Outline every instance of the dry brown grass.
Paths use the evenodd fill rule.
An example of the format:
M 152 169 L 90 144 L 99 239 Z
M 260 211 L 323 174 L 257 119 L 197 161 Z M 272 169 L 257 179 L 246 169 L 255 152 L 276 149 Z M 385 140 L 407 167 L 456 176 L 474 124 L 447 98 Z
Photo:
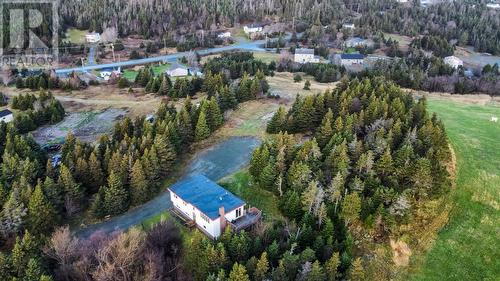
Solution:
M 166 98 L 157 96 L 150 94 L 144 94 L 144 89 L 135 88 L 133 93 L 128 93 L 128 89 L 120 89 L 113 85 L 101 85 L 97 86 L 92 86 L 82 90 L 68 92 L 59 90 L 51 90 L 52 94 L 62 103 L 67 112 L 96 111 L 102 110 L 108 108 L 118 108 L 128 110 L 128 115 L 132 117 L 144 115 L 155 112 L 159 106 Z M 35 93 L 31 90 L 25 89 L 20 90 L 15 88 L 0 88 L 1 91 L 9 96 L 14 96 L 23 93 Z M 184 102 L 184 98 L 173 102 L 177 108 Z M 199 97 L 194 97 L 192 102 L 196 102 Z
M 333 89 L 336 86 L 337 82 L 333 83 L 322 83 L 316 82 L 312 76 L 308 76 L 301 73 L 303 80 L 297 83 L 294 83 L 293 80 L 294 73 L 286 72 L 276 72 L 273 77 L 267 77 L 267 80 L 270 86 L 270 92 L 272 93 L 279 94 L 287 103 L 294 100 L 297 94 L 302 95 L 308 95 L 320 93 Z M 303 88 L 306 80 L 310 80 L 311 84 L 310 90 L 304 90 Z

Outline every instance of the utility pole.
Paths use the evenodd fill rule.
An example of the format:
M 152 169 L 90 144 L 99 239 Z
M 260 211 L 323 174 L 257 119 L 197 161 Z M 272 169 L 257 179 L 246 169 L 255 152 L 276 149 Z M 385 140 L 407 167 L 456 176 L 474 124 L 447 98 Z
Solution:
M 111 43 L 112 54 L 113 56 L 113 61 L 117 61 L 115 59 L 114 44 L 115 43 Z

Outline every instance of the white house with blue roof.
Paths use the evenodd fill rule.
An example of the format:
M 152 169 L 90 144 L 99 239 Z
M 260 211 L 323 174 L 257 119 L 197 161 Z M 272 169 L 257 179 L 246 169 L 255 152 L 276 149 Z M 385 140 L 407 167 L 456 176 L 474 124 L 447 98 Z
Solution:
M 261 212 L 255 208 L 245 209 L 246 203 L 238 197 L 217 184 L 206 177 L 202 175 L 196 175 L 187 178 L 176 183 L 169 188 L 170 198 L 173 204 L 173 212 L 184 219 L 194 222 L 199 229 L 210 237 L 214 239 L 218 238 L 223 232 L 227 225 L 231 225 L 232 229 L 238 231 L 249 227 L 258 221 L 261 216 Z

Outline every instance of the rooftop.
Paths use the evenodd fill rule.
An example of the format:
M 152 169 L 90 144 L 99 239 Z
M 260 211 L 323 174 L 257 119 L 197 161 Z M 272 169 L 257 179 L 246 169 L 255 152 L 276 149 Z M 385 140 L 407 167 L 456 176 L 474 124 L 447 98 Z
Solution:
M 4 117 L 9 115 L 12 114 L 12 111 L 8 110 L 10 109 L 4 109 L 6 110 L 1 110 L 0 113 L 0 117 Z
M 314 55 L 314 49 L 300 48 L 295 50 L 295 54 L 307 54 Z
M 219 217 L 219 209 L 222 205 L 227 212 L 245 204 L 245 202 L 214 182 L 202 175 L 196 175 L 187 178 L 176 183 L 169 188 L 170 190 L 183 200 L 191 204 L 213 220 Z
M 364 55 L 362 54 L 341 54 L 341 59 L 364 59 Z

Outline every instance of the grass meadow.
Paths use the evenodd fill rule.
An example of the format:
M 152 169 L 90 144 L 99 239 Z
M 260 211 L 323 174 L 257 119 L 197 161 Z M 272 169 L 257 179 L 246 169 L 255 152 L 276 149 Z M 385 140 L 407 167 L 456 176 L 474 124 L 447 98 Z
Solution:
M 410 279 L 417 280 L 499 280 L 500 276 L 500 129 L 500 124 L 489 121 L 492 116 L 500 116 L 500 107 L 493 105 L 481 106 L 449 101 L 430 99 L 428 103 L 431 111 L 436 112 L 443 121 L 457 158 L 457 177 L 456 186 L 450 195 L 454 204 L 448 224 L 441 230 L 434 244 L 423 257 L 416 257 L 422 259 L 419 271 Z

